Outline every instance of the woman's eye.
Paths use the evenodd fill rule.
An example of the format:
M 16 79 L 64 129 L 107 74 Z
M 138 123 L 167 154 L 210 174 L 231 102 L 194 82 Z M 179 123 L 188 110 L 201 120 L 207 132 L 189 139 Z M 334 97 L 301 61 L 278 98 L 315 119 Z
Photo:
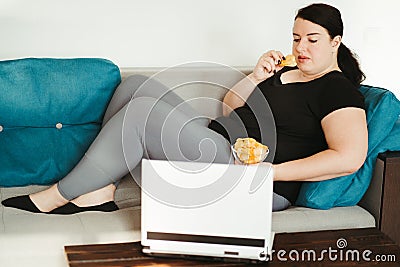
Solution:
M 308 40 L 312 43 L 315 43 L 319 40 Z
M 299 42 L 301 40 L 299 38 L 295 38 L 294 40 L 293 38 L 293 42 Z

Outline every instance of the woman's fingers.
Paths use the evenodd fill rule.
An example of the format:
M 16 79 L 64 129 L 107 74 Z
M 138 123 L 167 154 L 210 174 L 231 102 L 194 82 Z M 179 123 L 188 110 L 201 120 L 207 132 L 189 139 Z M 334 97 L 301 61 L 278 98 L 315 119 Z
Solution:
M 262 65 L 268 73 L 272 72 L 274 68 L 274 60 L 270 57 L 262 57 L 261 59 L 261 63 Z
M 270 77 L 277 71 L 281 69 L 283 67 L 279 67 L 279 65 L 283 59 L 284 57 L 282 53 L 280 51 L 270 50 L 262 55 L 259 59 L 256 66 L 255 67 L 253 72 L 257 79 L 260 80 L 264 80 Z
M 263 54 L 262 58 L 263 58 L 268 62 L 270 67 L 268 69 L 269 72 L 274 72 L 272 71 L 277 70 L 278 65 L 280 64 L 284 57 L 284 55 L 279 51 L 271 50 L 264 54 Z
M 284 60 L 285 58 L 285 57 L 282 52 L 278 51 L 277 52 L 281 60 Z
M 273 58 L 274 62 L 274 66 L 280 64 L 280 63 L 282 59 L 281 55 L 279 54 L 282 54 L 278 51 L 272 50 L 271 52 L 270 50 L 271 58 Z

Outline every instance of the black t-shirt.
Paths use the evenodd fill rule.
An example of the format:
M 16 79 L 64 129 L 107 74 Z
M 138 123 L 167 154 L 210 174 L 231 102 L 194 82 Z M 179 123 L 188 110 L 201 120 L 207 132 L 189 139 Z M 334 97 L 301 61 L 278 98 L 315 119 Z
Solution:
M 321 125 L 321 121 L 325 116 L 334 111 L 346 107 L 355 107 L 364 109 L 364 98 L 357 88 L 340 71 L 332 71 L 323 76 L 308 82 L 298 82 L 282 84 L 281 79 L 282 73 L 294 69 L 286 67 L 270 78 L 259 84 L 246 101 L 245 105 L 236 109 L 227 117 L 220 117 L 210 122 L 209 128 L 221 134 L 233 144 L 237 137 L 253 137 L 258 141 L 269 146 L 271 151 L 270 155 L 266 160 L 275 163 L 280 163 L 307 157 L 328 148 Z M 274 192 L 283 196 L 294 204 L 302 182 L 274 182 Z M 270 107 L 272 116 L 266 114 Z M 271 129 L 274 125 L 276 129 L 276 135 Z M 269 107 L 263 107 L 267 99 Z M 273 143 L 276 139 L 276 147 Z

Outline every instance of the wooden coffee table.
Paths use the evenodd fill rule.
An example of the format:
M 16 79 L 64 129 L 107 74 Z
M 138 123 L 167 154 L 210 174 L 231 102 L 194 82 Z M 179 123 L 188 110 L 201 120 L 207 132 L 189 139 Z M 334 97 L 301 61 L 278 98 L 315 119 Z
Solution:
M 272 261 L 259 264 L 256 266 L 304 266 L 308 265 L 331 266 L 400 266 L 400 248 L 387 236 L 375 228 L 367 228 L 363 229 L 356 229 L 293 233 L 276 234 L 273 248 Z M 127 243 L 69 246 L 65 247 L 66 256 L 70 267 L 103 267 L 155 266 L 163 267 L 170 266 L 248 266 L 248 264 L 233 262 L 195 260 L 191 259 L 171 258 L 150 257 L 142 253 L 140 242 Z

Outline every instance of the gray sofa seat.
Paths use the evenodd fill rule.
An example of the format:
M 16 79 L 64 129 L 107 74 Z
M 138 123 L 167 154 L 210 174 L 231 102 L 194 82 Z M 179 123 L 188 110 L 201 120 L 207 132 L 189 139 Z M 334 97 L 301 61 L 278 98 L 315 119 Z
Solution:
M 360 228 L 375 227 L 375 219 L 369 212 L 360 206 L 356 205 L 357 206 L 345 207 L 338 207 L 327 210 L 319 210 L 302 207 L 293 206 L 286 210 L 277 212 L 273 212 L 272 219 L 272 230 L 277 233 L 290 232 L 300 232 L 324 230 L 345 229 Z M 121 207 L 132 207 L 130 206 L 140 207 L 140 189 L 133 178 L 129 175 L 123 179 L 116 193 L 116 200 L 120 208 Z M 135 175 L 139 175 L 136 171 Z
M 360 228 L 375 227 L 375 220 L 373 215 L 363 208 L 357 205 L 356 206 L 346 207 L 338 207 L 327 210 L 319 210 L 302 207 L 293 206 L 286 210 L 277 212 L 273 212 L 272 221 L 272 230 L 277 233 L 288 232 L 299 232 L 325 230 L 342 229 Z M 140 188 L 135 181 L 129 174 L 122 181 L 119 186 L 116 195 L 116 200 L 120 208 L 121 207 L 140 207 Z M 134 175 L 140 175 L 139 171 L 135 169 Z

